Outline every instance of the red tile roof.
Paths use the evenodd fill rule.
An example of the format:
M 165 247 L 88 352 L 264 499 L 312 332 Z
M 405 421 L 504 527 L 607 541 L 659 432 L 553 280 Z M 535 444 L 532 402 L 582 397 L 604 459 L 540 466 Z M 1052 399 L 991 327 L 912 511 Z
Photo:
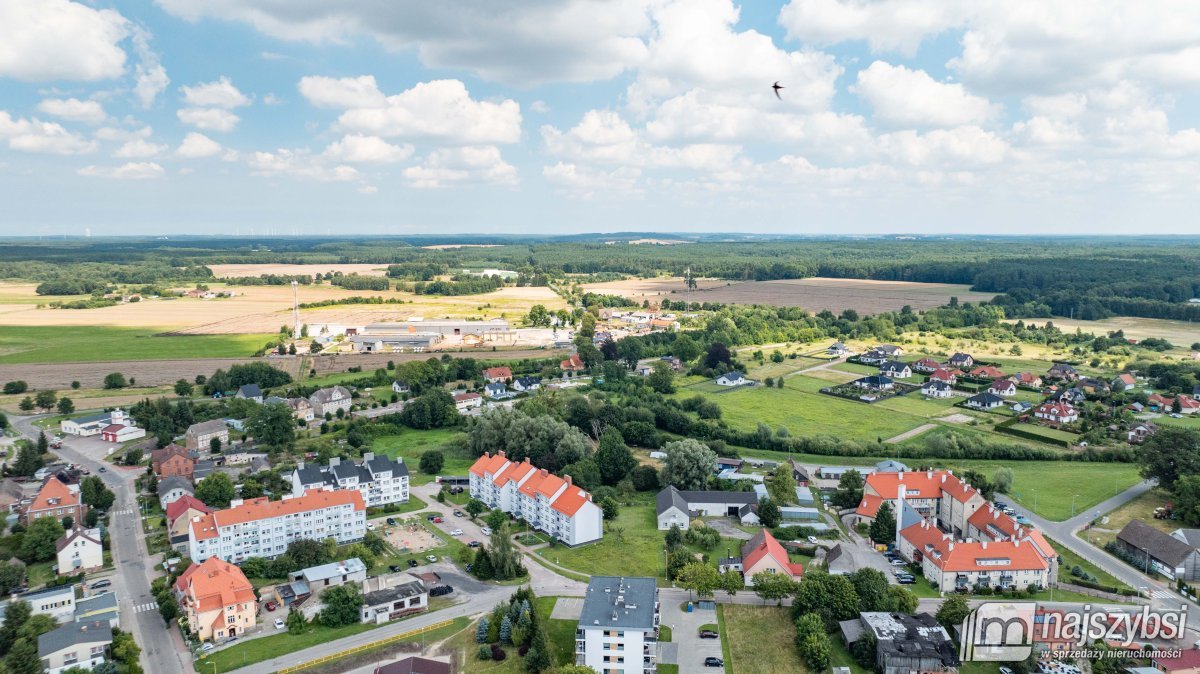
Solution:
M 1058 418 L 1065 418 L 1077 416 L 1076 411 L 1068 404 L 1062 401 L 1051 403 L 1044 403 L 1038 406 L 1035 411 L 1035 416 L 1050 416 Z
M 744 545 L 742 552 L 742 563 L 743 569 L 750 569 L 765 557 L 770 556 L 780 568 L 786 569 L 793 575 L 800 575 L 804 572 L 801 564 L 791 562 L 785 549 L 771 534 L 768 530 L 764 529 Z
M 321 509 L 334 506 L 351 505 L 356 510 L 365 510 L 365 505 L 361 493 L 354 489 L 332 491 L 320 490 L 307 490 L 303 496 L 276 501 L 270 501 L 265 497 L 247 500 L 241 505 L 214 512 L 212 516 L 218 526 L 225 526 Z
M 499 367 L 494 367 L 483 370 L 483 377 L 486 379 L 512 378 L 512 373 L 510 368 L 506 366 L 501 366 Z
M 528 457 L 523 462 L 514 464 L 494 478 L 493 482 L 495 486 L 503 488 L 509 481 L 518 483 L 529 474 L 537 469 L 530 463 Z
M 1182 650 L 1179 657 L 1158 657 L 1153 659 L 1153 663 L 1160 669 L 1166 672 L 1170 672 L 1200 667 L 1200 650 L 1194 649 Z
M 241 603 L 252 603 L 256 601 L 253 587 L 240 568 L 216 557 L 210 557 L 201 564 L 192 563 L 176 582 L 176 588 L 185 595 L 185 602 L 191 604 L 198 613 L 219 609 Z
M 585 365 L 581 358 L 578 354 L 572 354 L 569 358 L 560 362 L 560 369 L 576 371 L 585 369 Z
M 875 517 L 883 501 L 882 497 L 872 494 L 864 494 L 861 502 L 856 510 L 856 514 L 866 517 Z
M 56 508 L 73 507 L 81 504 L 79 491 L 73 491 L 56 476 L 51 476 L 44 484 L 29 507 L 27 511 L 36 511 Z
M 495 475 L 504 464 L 508 462 L 503 451 L 498 451 L 494 456 L 486 453 L 480 456 L 470 468 L 469 472 L 483 478 L 485 473 Z
M 213 509 L 208 506 L 198 499 L 193 496 L 185 494 L 180 498 L 168 504 L 165 512 L 168 522 L 173 524 L 177 518 L 181 516 L 190 510 L 196 510 L 206 514 L 212 513 Z
M 954 542 L 951 536 L 942 532 L 926 520 L 902 530 L 899 534 L 911 543 L 924 557 L 944 572 L 985 571 L 1043 570 L 1048 568 L 1048 563 L 1035 546 L 1026 541 L 964 542 Z M 1008 563 L 995 563 L 1006 559 Z
M 586 503 L 590 502 L 591 498 L 588 492 L 579 487 L 569 486 L 551 505 L 552 508 L 570 517 L 575 515 L 582 507 Z
M 940 498 L 945 491 L 958 501 L 965 502 L 979 492 L 967 485 L 949 471 L 939 470 L 937 471 L 893 472 L 874 473 L 866 477 L 866 483 L 874 492 L 884 499 L 893 500 L 898 498 L 900 484 L 905 486 L 908 498 L 918 498 L 925 499 Z
M 980 366 L 970 371 L 971 376 L 976 377 L 1001 378 L 1006 375 L 1000 370 L 992 366 Z
M 928 377 L 932 380 L 939 380 L 947 382 L 950 382 L 957 377 L 949 371 L 941 368 L 932 372 Z

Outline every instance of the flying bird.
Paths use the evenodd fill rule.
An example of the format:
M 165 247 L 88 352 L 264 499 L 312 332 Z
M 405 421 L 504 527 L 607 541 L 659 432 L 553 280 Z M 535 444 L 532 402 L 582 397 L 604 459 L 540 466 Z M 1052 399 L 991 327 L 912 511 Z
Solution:
M 781 86 L 777 80 L 772 87 L 777 98 L 782 99 L 780 95 L 780 90 L 786 87 Z

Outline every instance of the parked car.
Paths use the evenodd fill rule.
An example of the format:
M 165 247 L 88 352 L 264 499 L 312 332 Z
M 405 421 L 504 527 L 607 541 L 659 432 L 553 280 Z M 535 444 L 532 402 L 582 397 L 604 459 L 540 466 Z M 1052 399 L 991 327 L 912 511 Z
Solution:
M 433 563 L 438 561 L 438 560 L 437 556 L 433 555 L 427 555 L 426 558 L 429 562 Z
M 1009 506 L 1006 502 L 997 501 L 993 504 L 996 509 L 1003 511 L 1009 508 Z
M 709 656 L 704 659 L 704 667 L 723 667 L 724 665 L 723 660 L 720 658 L 712 656 Z
M 460 536 L 464 533 L 462 529 L 455 529 L 451 531 L 450 530 L 450 535 L 455 536 Z
M 393 517 L 388 517 L 386 520 L 386 524 L 390 526 L 394 526 L 396 525 L 396 521 Z
M 699 630 L 699 638 L 704 639 L 714 639 L 719 637 L 718 632 L 713 630 Z
M 274 621 L 274 625 L 275 629 L 280 630 L 285 628 L 285 624 L 284 620 L 280 618 L 276 618 Z
M 902 577 L 897 579 L 898 584 L 904 585 L 913 584 L 915 583 L 915 578 L 911 576 Z
M 107 470 L 105 466 L 101 466 L 99 469 L 99 472 L 103 473 Z
M 410 568 L 414 568 L 418 566 L 419 564 L 416 559 L 409 559 L 408 561 L 408 565 Z
M 265 609 L 269 612 L 275 611 L 278 607 L 274 601 L 268 601 L 265 605 Z
M 439 516 L 435 516 L 432 521 L 434 523 L 444 523 L 444 518 Z
M 477 548 L 481 546 L 481 542 L 477 541 L 472 541 L 468 543 L 468 547 L 473 548 Z
M 463 512 L 461 510 L 455 509 L 452 514 L 456 517 L 463 517 L 465 516 Z
M 373 531 L 376 529 L 376 525 L 373 523 L 368 523 L 366 527 L 367 531 Z
M 400 566 L 396 565 L 389 565 L 389 571 L 394 573 L 402 570 Z
M 432 522 L 433 522 L 437 519 L 437 515 L 430 515 L 428 516 L 427 517 L 427 521 Z
M 108 587 L 110 587 L 112 584 L 111 580 L 106 579 L 102 579 L 95 582 L 90 585 L 91 589 L 98 589 Z
M 490 536 L 492 532 L 490 528 L 485 526 L 481 528 L 481 533 L 486 536 Z
M 200 649 L 203 652 L 207 652 L 212 651 L 215 647 L 212 642 L 205 642 Z
M 441 596 L 449 594 L 453 592 L 452 586 L 446 585 L 436 586 L 430 589 L 428 594 L 431 597 Z
M 904 566 L 905 562 L 901 559 L 897 558 L 894 558 L 890 560 L 891 565 L 896 566 Z

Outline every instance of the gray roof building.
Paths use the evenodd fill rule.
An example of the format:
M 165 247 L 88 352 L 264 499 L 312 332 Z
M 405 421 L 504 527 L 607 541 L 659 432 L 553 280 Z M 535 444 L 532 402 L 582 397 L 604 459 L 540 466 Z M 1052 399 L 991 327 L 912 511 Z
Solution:
M 1167 534 L 1140 520 L 1131 520 L 1117 535 L 1117 543 L 1138 560 L 1139 565 L 1152 568 L 1174 579 L 1180 579 L 1188 581 L 1200 580 L 1200 552 L 1190 544 L 1172 535 Z
M 839 626 L 847 644 L 856 642 L 869 632 L 876 638 L 876 668 L 886 674 L 906 674 L 913 671 L 942 671 L 960 665 L 957 644 L 953 642 L 945 629 L 928 612 L 914 615 L 880 612 L 862 612 L 857 620 L 840 621 Z
M 112 643 L 112 627 L 105 621 L 94 621 L 92 622 L 70 623 L 49 632 L 43 634 L 38 637 L 38 649 L 40 657 L 45 657 L 70 647 L 98 643 Z
M 589 582 L 579 621 L 579 628 L 584 629 L 595 628 L 654 631 L 656 625 L 656 606 L 658 595 L 655 579 L 651 578 L 637 578 L 606 576 L 593 576 Z

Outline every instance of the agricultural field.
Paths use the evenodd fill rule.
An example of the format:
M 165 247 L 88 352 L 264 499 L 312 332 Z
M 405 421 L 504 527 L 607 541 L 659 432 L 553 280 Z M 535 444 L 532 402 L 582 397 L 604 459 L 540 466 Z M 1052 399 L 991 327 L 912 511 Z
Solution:
M 99 325 L 86 327 L 45 327 L 4 325 L 4 315 L 0 315 L 0 364 L 95 362 L 134 360 L 165 360 L 183 357 L 200 358 L 230 358 L 251 356 L 265 345 L 274 335 L 261 333 L 175 336 L 164 334 L 165 328 L 120 327 Z
M 1072 332 L 1077 329 L 1099 335 L 1118 330 L 1123 331 L 1126 337 L 1133 339 L 1157 338 L 1166 339 L 1179 349 L 1188 350 L 1191 344 L 1200 340 L 1200 328 L 1196 324 L 1184 321 L 1134 317 L 1116 317 L 1093 321 L 1077 320 L 1057 318 L 1047 319 L 1064 332 Z M 1043 325 L 1047 320 L 1037 319 L 1025 319 L 1027 325 Z
M 317 264 L 213 264 L 208 266 L 212 271 L 214 276 L 218 278 L 247 277 L 258 277 L 264 275 L 296 276 L 305 275 L 313 276 L 317 273 L 340 272 L 347 275 L 356 274 L 362 276 L 386 276 L 387 264 L 331 264 L 327 265 Z

